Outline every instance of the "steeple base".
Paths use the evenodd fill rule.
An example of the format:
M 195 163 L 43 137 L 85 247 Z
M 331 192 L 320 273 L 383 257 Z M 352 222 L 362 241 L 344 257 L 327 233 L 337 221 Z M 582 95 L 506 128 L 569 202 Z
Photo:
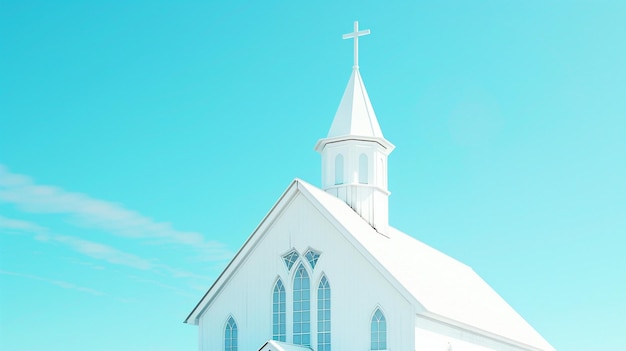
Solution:
M 362 184 L 344 184 L 329 187 L 323 190 L 342 200 L 347 204 L 374 228 L 379 232 L 385 233 L 388 226 L 388 200 L 389 192 L 383 190 L 375 186 L 370 186 Z

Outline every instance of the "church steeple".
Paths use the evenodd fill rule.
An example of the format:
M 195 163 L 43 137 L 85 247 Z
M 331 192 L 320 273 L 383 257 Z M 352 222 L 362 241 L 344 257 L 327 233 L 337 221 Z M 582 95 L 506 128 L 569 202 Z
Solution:
M 354 22 L 354 32 L 343 35 L 344 39 L 354 38 L 354 64 L 352 72 L 327 137 L 319 140 L 314 149 L 322 155 L 322 188 L 327 192 L 343 200 L 371 225 L 380 232 L 384 232 L 388 224 L 388 198 L 390 194 L 387 188 L 387 159 L 394 147 L 383 135 L 360 74 L 358 63 L 358 37 L 370 34 L 369 30 L 358 31 L 358 22 Z

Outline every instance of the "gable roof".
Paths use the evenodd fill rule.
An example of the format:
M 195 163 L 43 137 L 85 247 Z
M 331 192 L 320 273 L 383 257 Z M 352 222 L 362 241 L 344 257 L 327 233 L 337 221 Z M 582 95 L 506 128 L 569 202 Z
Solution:
M 197 324 L 200 316 L 250 252 L 257 242 L 297 194 L 301 194 L 315 206 L 387 279 L 404 296 L 415 305 L 418 314 L 499 340 L 532 350 L 555 350 L 552 346 L 542 337 L 482 279 L 468 266 L 413 238 L 392 227 L 383 234 L 376 231 L 344 202 L 320 189 L 299 179 L 295 179 L 272 208 L 198 304 L 185 320 L 186 323 Z
M 423 314 L 429 317 L 449 323 L 499 336 L 543 350 L 553 350 L 552 346 L 509 305 L 470 267 L 402 232 L 391 227 L 383 235 L 370 226 L 355 212 L 341 200 L 307 183 L 300 181 L 302 187 L 314 201 L 318 203 L 348 231 L 386 271 L 406 289 L 425 310 Z

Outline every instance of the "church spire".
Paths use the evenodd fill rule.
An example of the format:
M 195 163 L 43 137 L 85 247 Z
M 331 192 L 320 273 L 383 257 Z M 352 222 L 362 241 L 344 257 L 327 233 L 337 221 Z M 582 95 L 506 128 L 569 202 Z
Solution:
M 359 71 L 358 58 L 358 37 L 370 34 L 370 29 L 358 31 L 358 21 L 354 21 L 354 32 L 343 35 L 343 39 L 354 39 L 354 61 L 353 70 L 339 106 L 335 115 L 331 128 L 327 136 L 329 138 L 345 135 L 354 135 L 384 138 Z
M 319 140 L 314 149 L 322 155 L 322 188 L 344 201 L 356 211 L 359 215 L 380 232 L 384 232 L 388 225 L 388 197 L 390 193 L 387 188 L 387 159 L 394 147 L 383 135 L 359 71 L 358 60 L 358 37 L 370 34 L 370 29 L 358 31 L 358 22 L 354 22 L 354 32 L 342 35 L 344 39 L 354 38 L 354 63 L 352 72 L 327 137 Z

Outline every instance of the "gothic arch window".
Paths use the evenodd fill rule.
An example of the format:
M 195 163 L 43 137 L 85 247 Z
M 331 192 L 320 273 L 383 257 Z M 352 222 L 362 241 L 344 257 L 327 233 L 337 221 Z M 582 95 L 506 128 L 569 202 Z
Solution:
M 335 185 L 343 184 L 344 182 L 344 159 L 342 154 L 338 154 L 335 158 Z
M 238 334 L 237 325 L 232 316 L 227 320 L 224 332 L 224 351 L 237 351 L 238 347 Z
M 325 275 L 323 275 L 320 281 L 317 292 L 317 306 L 318 310 L 317 315 L 317 323 L 318 328 L 317 341 L 318 344 L 317 351 L 331 351 L 331 296 L 330 285 Z
M 368 184 L 369 182 L 368 169 L 368 159 L 367 155 L 363 154 L 362 153 L 359 157 L 359 183 L 364 184 Z
M 273 328 L 273 340 L 282 341 L 286 341 L 286 297 L 285 288 L 281 280 L 279 278 L 274 286 L 273 293 L 272 309 L 273 313 L 273 320 L 272 324 Z
M 295 272 L 293 288 L 293 343 L 310 347 L 310 281 L 308 272 L 301 262 Z
M 371 322 L 371 350 L 387 350 L 387 332 L 386 321 L 385 317 L 380 308 L 377 308 L 372 317 Z

